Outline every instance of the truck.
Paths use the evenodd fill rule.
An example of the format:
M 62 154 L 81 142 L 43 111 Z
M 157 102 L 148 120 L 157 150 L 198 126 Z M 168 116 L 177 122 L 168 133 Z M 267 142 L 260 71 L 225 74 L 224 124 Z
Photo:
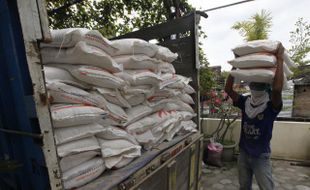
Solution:
M 0 87 L 1 91 L 0 100 L 0 190 L 42 190 L 46 189 L 59 190 L 64 188 L 61 178 L 62 174 L 59 167 L 59 160 L 57 156 L 50 111 L 39 46 L 40 42 L 48 42 L 52 41 L 48 21 L 47 13 L 44 0 L 0 0 L 0 18 L 1 22 L 0 41 L 1 48 L 0 61 Z M 201 14 L 195 11 L 187 15 L 152 27 L 146 28 L 120 36 L 113 39 L 128 38 L 139 38 L 149 41 L 155 39 L 162 45 L 178 53 L 179 57 L 173 64 L 176 69 L 177 73 L 192 78 L 192 86 L 198 91 L 194 95 L 196 116 L 194 120 L 199 128 L 198 132 L 178 137 L 169 142 L 164 142 L 157 147 L 148 151 L 124 168 L 105 172 L 95 180 L 79 188 L 87 190 L 107 189 L 120 190 L 134 189 L 191 190 L 201 189 L 201 169 L 203 150 L 203 138 L 200 125 L 199 92 L 199 71 L 198 44 L 198 25 Z

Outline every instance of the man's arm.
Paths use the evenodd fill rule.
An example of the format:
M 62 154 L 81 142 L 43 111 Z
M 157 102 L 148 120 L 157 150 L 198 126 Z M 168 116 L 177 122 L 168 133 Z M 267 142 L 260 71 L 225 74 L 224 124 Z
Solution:
M 278 49 L 278 51 L 276 55 L 277 59 L 277 66 L 273 83 L 272 90 L 272 98 L 271 96 L 272 104 L 273 108 L 278 111 L 281 109 L 282 101 L 282 97 L 283 81 L 284 77 L 283 70 L 283 58 L 284 48 L 282 44 L 280 42 Z
M 233 88 L 234 78 L 230 75 L 229 75 L 226 81 L 225 90 L 225 91 L 228 95 L 233 101 L 234 102 L 238 102 L 239 96 L 239 94 L 233 90 Z

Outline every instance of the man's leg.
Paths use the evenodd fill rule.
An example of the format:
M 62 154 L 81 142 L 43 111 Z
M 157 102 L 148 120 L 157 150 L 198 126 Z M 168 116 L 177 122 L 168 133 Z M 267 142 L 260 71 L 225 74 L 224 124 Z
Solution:
M 274 184 L 272 176 L 270 157 L 270 153 L 262 153 L 259 158 L 255 158 L 253 161 L 253 171 L 260 190 L 274 190 Z
M 250 159 L 251 159 L 244 151 L 240 150 L 240 154 L 238 160 L 238 166 L 239 178 L 240 190 L 251 190 L 252 188 L 252 182 L 253 172 L 251 168 Z

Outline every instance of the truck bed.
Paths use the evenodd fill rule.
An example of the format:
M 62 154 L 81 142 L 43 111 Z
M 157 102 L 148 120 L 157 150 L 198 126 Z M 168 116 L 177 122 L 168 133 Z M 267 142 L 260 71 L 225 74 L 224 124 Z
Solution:
M 126 183 L 121 183 L 129 179 L 135 179 L 135 183 L 131 184 L 132 187 L 140 182 L 142 182 L 143 174 L 148 175 L 155 171 L 159 167 L 163 167 L 168 160 L 175 157 L 177 153 L 181 153 L 186 147 L 190 145 L 189 141 L 183 141 L 186 139 L 196 138 L 197 141 L 197 136 L 199 139 L 199 135 L 195 134 L 188 134 L 183 136 L 179 136 L 173 139 L 172 141 L 163 143 L 149 151 L 143 152 L 142 156 L 138 158 L 127 166 L 123 168 L 116 170 L 111 170 L 106 172 L 101 176 L 95 180 L 90 183 L 85 185 L 77 189 L 82 190 L 95 190 L 99 189 L 103 190 L 116 189 L 126 185 Z M 137 176 L 137 173 L 140 173 L 141 177 Z

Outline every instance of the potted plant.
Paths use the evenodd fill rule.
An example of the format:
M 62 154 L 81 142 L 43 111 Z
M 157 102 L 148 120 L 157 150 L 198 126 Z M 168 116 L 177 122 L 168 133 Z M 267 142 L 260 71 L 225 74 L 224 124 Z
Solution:
M 222 158 L 223 161 L 233 161 L 235 148 L 237 144 L 232 138 L 232 134 L 234 127 L 234 123 L 239 116 L 238 110 L 232 106 L 232 101 L 224 91 L 217 91 L 213 90 L 207 94 L 207 104 L 210 110 L 209 117 L 220 118 L 220 121 L 216 129 L 213 133 L 207 136 L 212 137 L 214 141 L 223 145 Z

